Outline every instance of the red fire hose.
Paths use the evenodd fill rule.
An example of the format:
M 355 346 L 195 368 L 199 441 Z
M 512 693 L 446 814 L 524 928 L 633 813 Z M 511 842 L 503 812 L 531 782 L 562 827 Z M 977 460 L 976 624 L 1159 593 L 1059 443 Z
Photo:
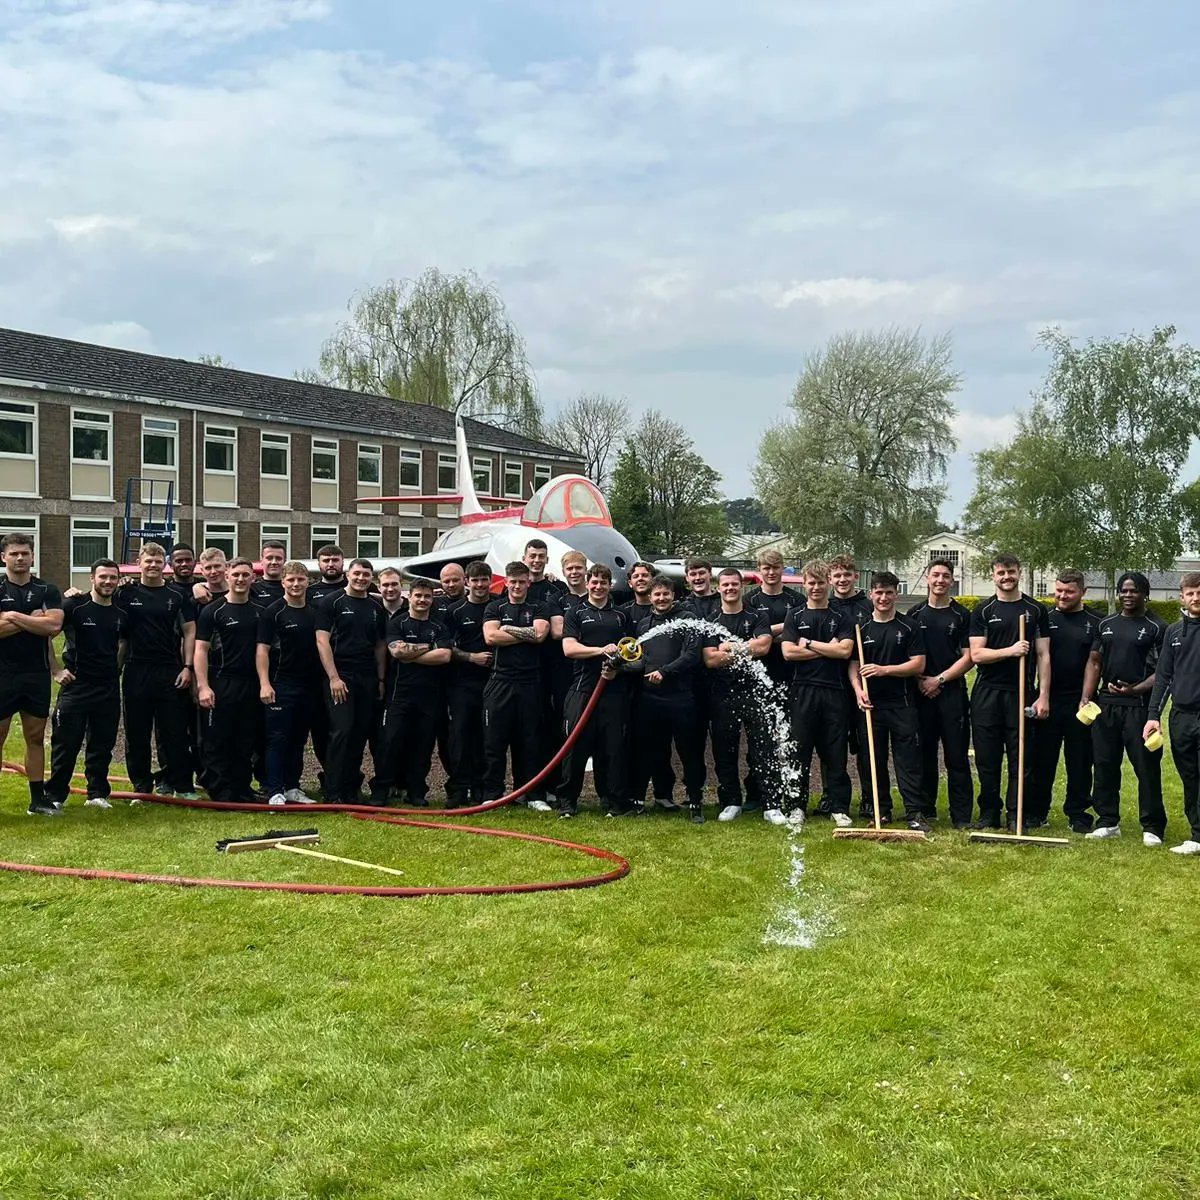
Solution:
M 0 861 L 0 870 L 95 880 L 330 895 L 356 895 L 402 898 L 441 895 L 499 895 L 592 887 L 616 881 L 629 873 L 630 865 L 627 859 L 607 849 L 517 831 L 460 825 L 428 819 L 428 809 L 397 808 L 384 813 L 374 806 L 341 804 L 285 805 L 290 811 L 347 813 L 356 818 L 427 829 L 456 831 L 474 835 L 507 838 L 552 845 L 617 864 L 605 873 L 570 879 L 509 884 L 448 887 L 404 887 L 333 885 L 186 877 Z M 538 774 L 506 795 L 482 805 L 453 810 L 455 816 L 482 813 L 512 802 L 544 780 L 572 748 L 594 711 L 607 682 L 601 677 L 580 717 L 561 748 Z M 281 812 L 281 807 L 258 803 L 229 803 L 123 791 L 111 793 L 114 797 L 183 807 L 244 812 Z M 24 774 L 22 766 L 4 761 L 3 771 Z M 424 820 L 405 819 L 397 814 L 422 815 Z M 86 794 L 85 789 L 71 788 L 72 794 Z

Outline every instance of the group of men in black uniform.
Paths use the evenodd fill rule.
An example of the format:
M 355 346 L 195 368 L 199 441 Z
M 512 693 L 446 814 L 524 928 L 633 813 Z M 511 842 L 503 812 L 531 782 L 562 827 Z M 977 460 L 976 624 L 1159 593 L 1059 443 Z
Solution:
M 249 561 L 177 544 L 170 559 L 152 542 L 141 547 L 138 577 L 124 585 L 112 560 L 96 561 L 88 591 L 65 596 L 33 574 L 33 545 L 25 535 L 2 540 L 5 577 L 0 587 L 0 738 L 17 712 L 23 717 L 31 814 L 59 814 L 83 745 L 88 806 L 110 807 L 109 767 L 122 709 L 131 788 L 194 798 L 195 780 L 217 801 L 311 804 L 300 782 L 309 741 L 319 762 L 322 799 L 336 803 L 429 805 L 428 778 L 435 752 L 446 768 L 446 808 L 480 804 L 521 788 L 529 809 L 575 815 L 589 767 L 601 805 L 610 815 L 640 815 L 648 802 L 673 811 L 677 757 L 690 818 L 701 823 L 710 742 L 720 821 L 758 810 L 775 825 L 808 811 L 812 755 L 821 765 L 822 796 L 815 811 L 843 827 L 853 823 L 848 755 L 857 754 L 861 816 L 871 816 L 876 785 L 882 820 L 892 820 L 892 770 L 909 827 L 925 830 L 936 817 L 941 759 L 945 760 L 949 817 L 955 828 L 1013 825 L 1020 729 L 1025 722 L 1027 828 L 1045 824 L 1060 756 L 1067 763 L 1065 813 L 1073 829 L 1095 839 L 1118 835 L 1122 760 L 1127 755 L 1136 775 L 1144 842 L 1161 846 L 1166 824 L 1157 733 L 1166 698 L 1172 697 L 1171 738 L 1191 832 L 1177 852 L 1200 853 L 1200 641 L 1200 574 L 1182 579 L 1182 620 L 1168 629 L 1145 609 L 1150 585 L 1137 571 L 1121 576 L 1118 613 L 1101 618 L 1083 607 L 1083 575 L 1061 572 L 1052 610 L 1020 593 L 1020 562 L 1002 555 L 991 564 L 995 594 L 969 611 L 953 599 L 953 565 L 930 563 L 927 599 L 905 614 L 896 610 L 898 579 L 880 571 L 865 594 L 849 557 L 805 564 L 802 593 L 784 585 L 782 556 L 769 550 L 759 556 L 760 584 L 747 591 L 740 572 L 695 559 L 685 563 L 689 594 L 679 602 L 673 582 L 639 561 L 629 570 L 630 602 L 614 604 L 611 571 L 575 552 L 564 556 L 562 581 L 546 574 L 547 546 L 533 538 L 495 596 L 486 564 L 447 565 L 438 583 L 417 579 L 403 595 L 400 575 L 323 546 L 316 580 L 277 543 L 264 544 L 260 579 Z M 51 772 L 44 784 L 43 735 L 50 708 L 53 637 L 62 630 L 65 643 L 51 733 Z M 781 748 L 763 705 L 786 703 L 792 741 Z M 872 780 L 865 716 L 871 711 L 878 779 Z M 969 755 L 972 741 L 979 784 L 977 820 Z M 1089 729 L 1076 715 L 1096 701 L 1100 711 Z M 639 641 L 641 657 L 621 654 L 627 638 Z M 752 680 L 756 659 L 772 687 Z M 1031 703 L 1019 709 L 1021 671 Z M 369 745 L 372 777 L 362 770 Z

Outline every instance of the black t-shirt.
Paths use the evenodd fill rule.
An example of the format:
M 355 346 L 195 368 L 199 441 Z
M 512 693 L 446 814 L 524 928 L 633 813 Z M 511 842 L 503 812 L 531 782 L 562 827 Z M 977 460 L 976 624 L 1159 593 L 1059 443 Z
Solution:
M 691 696 L 694 688 L 694 678 L 701 665 L 701 639 L 696 629 L 685 626 L 648 640 L 643 644 L 644 676 L 658 670 L 663 676 L 661 684 L 646 685 L 647 693 L 663 697 Z M 676 603 L 665 614 L 652 611 L 638 622 L 635 633 L 640 637 L 661 625 L 693 615 Z
M 823 643 L 853 640 L 853 626 L 847 617 L 831 608 L 815 609 L 801 606 L 791 609 L 785 620 L 781 641 L 798 644 L 801 638 Z M 821 687 L 840 690 L 847 675 L 847 660 L 820 657 L 809 660 L 792 662 L 793 673 L 792 682 L 795 687 Z
M 908 612 L 908 616 L 919 624 L 924 634 L 926 659 L 924 675 L 936 677 L 952 667 L 961 657 L 968 645 L 970 617 L 970 611 L 953 599 L 945 607 L 934 607 L 923 601 Z M 962 676 L 951 684 L 964 683 Z
M 1050 641 L 1051 669 L 1051 693 L 1062 698 L 1062 702 L 1072 701 L 1076 706 L 1082 693 L 1085 669 L 1091 652 L 1099 649 L 1099 619 L 1085 609 L 1074 612 L 1065 612 L 1055 608 L 1048 613 L 1047 619 Z
M 478 603 L 465 599 L 448 611 L 445 623 L 454 648 L 465 653 L 488 653 L 492 651 L 483 638 L 483 624 L 490 601 Z M 459 661 L 452 664 L 450 682 L 452 686 L 459 683 L 481 684 L 486 681 L 490 668 Z
M 26 584 L 16 585 L 5 577 L 0 584 L 0 611 L 30 615 L 63 608 L 63 600 L 60 589 L 55 585 L 32 576 Z M 49 670 L 49 648 L 52 640 L 23 630 L 7 638 L 0 639 L 0 673 L 19 672 L 40 672 Z
M 194 595 L 193 589 L 195 584 L 203 581 L 194 575 L 185 580 L 173 575 L 165 579 L 165 585 L 172 588 L 191 601 Z M 130 582 L 138 582 L 136 579 Z
M 1151 698 L 1148 714 L 1151 719 L 1159 719 L 1169 696 L 1174 709 L 1193 712 L 1200 711 L 1200 620 L 1191 619 L 1185 612 L 1180 621 L 1169 626 L 1164 636 L 1162 653 L 1156 668 L 1156 679 Z
M 924 634 L 918 623 L 906 615 L 897 614 L 891 621 L 881 622 L 873 617 L 861 625 L 864 662 L 886 666 L 906 665 L 911 658 L 925 654 Z M 874 708 L 892 708 L 909 706 L 915 703 L 917 695 L 916 676 L 900 677 L 871 677 L 866 682 L 871 702 Z M 859 659 L 856 645 L 852 652 L 852 659 Z
M 537 682 L 540 676 L 540 645 L 535 642 L 491 647 L 494 655 L 493 672 L 497 678 L 518 682 Z M 484 617 L 485 623 L 497 621 L 502 629 L 510 627 L 530 628 L 536 620 L 549 620 L 544 608 L 527 602 L 515 603 L 503 596 L 490 601 L 486 607 Z
M 831 587 L 828 599 L 829 607 L 846 617 L 855 625 L 860 625 L 866 621 L 872 619 L 874 609 L 872 601 L 861 589 L 850 596 L 843 599 L 837 596 Z
M 128 619 L 115 604 L 97 604 L 88 592 L 66 598 L 63 603 L 64 620 L 62 630 L 65 641 L 62 665 L 75 676 L 76 682 L 116 686 L 119 677 L 118 644 L 125 635 Z
M 721 626 L 736 639 L 748 642 L 771 632 L 767 614 L 761 610 L 752 610 L 744 607 L 740 612 L 733 614 L 719 612 L 709 619 Z M 729 668 L 711 668 L 709 673 L 714 691 L 728 693 L 734 686 L 734 671 Z M 728 636 L 712 634 L 704 639 L 704 647 L 717 648 L 722 642 L 731 640 Z
M 348 582 L 344 574 L 335 579 L 329 580 L 320 575 L 315 582 L 311 582 L 306 594 L 309 603 L 321 603 L 331 596 L 345 590 Z
M 587 647 L 602 647 L 619 642 L 622 638 L 632 636 L 633 628 L 627 613 L 609 603 L 603 608 L 597 608 L 590 602 L 576 607 L 564 617 L 564 640 L 570 637 Z M 572 660 L 574 668 L 572 691 L 590 691 L 600 676 L 605 661 L 599 656 Z M 624 677 L 618 675 L 617 679 L 610 682 L 609 686 L 620 685 Z
M 223 598 L 205 605 L 200 614 L 197 625 L 197 641 L 204 641 L 210 644 L 209 667 L 210 686 L 214 677 L 248 679 L 256 678 L 256 656 L 258 625 L 261 614 L 257 607 L 249 602 L 234 604 Z
M 1137 617 L 1118 614 L 1100 619 L 1098 629 L 1099 650 L 1101 657 L 1101 686 L 1098 697 L 1101 702 L 1127 706 L 1142 706 L 1149 702 L 1149 693 L 1139 696 L 1116 696 L 1106 691 L 1108 683 L 1137 684 L 1154 675 L 1166 632 L 1166 625 L 1156 616 L 1146 613 Z
M 270 676 L 274 684 L 284 683 L 306 687 L 311 686 L 322 677 L 315 637 L 315 609 L 307 603 L 302 606 L 290 606 L 285 599 L 273 604 L 259 614 L 256 643 L 272 647 Z
M 316 630 L 330 633 L 334 662 L 338 672 L 354 675 L 374 674 L 376 668 L 376 647 L 385 637 L 387 618 L 381 604 L 369 596 L 358 597 L 350 595 L 343 590 L 328 595 L 316 608 Z
M 619 606 L 626 614 L 630 621 L 631 626 L 635 629 L 654 611 L 651 603 L 644 604 L 637 602 L 636 598 Z
M 181 642 L 185 624 L 196 620 L 196 606 L 190 595 L 177 588 L 168 586 L 148 587 L 139 580 L 118 590 L 113 599 L 113 604 L 123 611 L 127 619 L 128 662 L 156 666 L 170 666 L 177 671 L 181 665 Z
M 390 702 L 412 699 L 419 696 L 428 698 L 435 704 L 444 689 L 447 674 L 446 665 L 422 665 L 395 659 L 389 654 L 387 686 L 385 692 Z M 409 614 L 396 614 L 387 621 L 386 638 L 389 648 L 394 643 L 427 644 L 439 649 L 448 648 L 452 645 L 449 631 L 440 620 L 418 619 Z
M 544 607 L 548 613 L 558 614 L 555 606 L 562 596 L 569 590 L 566 584 L 559 580 L 542 579 L 531 582 L 527 592 L 526 601 L 535 605 Z
M 682 601 L 682 606 L 698 618 L 704 620 L 714 620 L 721 610 L 721 600 L 718 593 L 714 592 L 701 596 L 693 593 Z
M 802 603 L 800 594 L 786 585 L 778 595 L 767 594 L 757 585 L 746 594 L 743 603 L 746 608 L 760 609 L 766 613 L 769 626 L 784 623 L 789 612 Z M 784 659 L 779 641 L 773 640 L 772 645 L 764 661 L 769 675 L 775 682 L 787 682 L 792 676 L 792 664 Z
M 466 593 L 464 592 L 456 596 L 452 597 L 445 594 L 435 595 L 430 609 L 430 619 L 435 620 L 445 625 L 448 621 L 449 613 L 466 600 Z M 404 608 L 407 612 L 407 600 Z
M 1026 637 L 1032 646 L 1026 658 L 1026 681 L 1031 687 L 1036 676 L 1037 660 L 1035 640 L 1049 637 L 1047 608 L 1023 593 L 1018 601 L 1001 601 L 994 597 L 979 603 L 971 613 L 968 637 L 985 637 L 987 649 L 1001 649 L 1014 645 L 1019 639 L 1019 617 L 1026 616 Z M 1020 676 L 1014 659 L 1004 659 L 994 663 L 978 665 L 976 683 L 1004 691 L 1017 691 Z
M 284 599 L 284 587 L 282 579 L 269 579 L 259 577 L 252 583 L 250 593 L 252 602 L 265 611 L 278 601 Z

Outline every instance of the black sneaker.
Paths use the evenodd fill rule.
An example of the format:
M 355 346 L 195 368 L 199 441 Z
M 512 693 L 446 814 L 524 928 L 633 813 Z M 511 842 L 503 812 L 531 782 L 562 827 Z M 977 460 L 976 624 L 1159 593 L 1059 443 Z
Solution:
M 49 800 L 43 800 L 39 801 L 31 801 L 27 810 L 27 815 L 32 815 L 54 817 L 61 817 L 63 814 L 62 809 Z
M 918 831 L 924 833 L 928 833 L 932 832 L 932 826 L 923 814 L 911 817 L 907 821 L 907 829 L 914 831 Z
M 692 824 L 700 825 L 705 823 L 705 818 L 701 806 L 690 806 L 690 820 Z
M 430 808 L 430 803 L 428 798 L 424 796 L 415 798 L 410 796 L 408 802 L 408 807 L 425 808 Z
M 831 817 L 833 812 L 831 799 L 826 795 L 822 795 L 816 807 L 811 815 L 819 817 Z
M 558 819 L 568 819 L 576 817 L 576 809 L 572 806 L 561 806 L 558 812 Z M 611 815 L 613 814 L 607 813 L 605 815 Z
M 998 819 L 985 818 L 981 818 L 967 825 L 968 829 L 975 831 L 993 831 L 1000 830 L 1002 827 Z

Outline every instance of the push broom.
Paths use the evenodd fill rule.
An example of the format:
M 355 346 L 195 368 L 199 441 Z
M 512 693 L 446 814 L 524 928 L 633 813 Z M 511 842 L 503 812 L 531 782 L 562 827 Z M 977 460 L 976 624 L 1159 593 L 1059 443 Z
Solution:
M 320 841 L 319 831 L 315 829 L 286 831 L 276 830 L 249 837 L 224 839 L 216 843 L 216 849 L 221 852 L 234 853 L 272 849 L 357 867 L 374 870 L 401 877 L 405 873 L 398 869 L 347 858 L 313 850 L 306 847 Z
M 874 735 L 872 709 L 868 707 L 864 710 L 866 721 L 869 760 L 871 775 L 874 824 L 872 828 L 862 829 L 845 828 L 833 830 L 834 839 L 852 839 L 887 842 L 903 842 L 928 841 L 927 835 L 920 830 L 897 829 L 886 829 L 882 827 L 879 793 L 879 776 Z M 864 663 L 864 657 L 861 627 L 856 626 L 855 631 L 859 663 Z M 862 688 L 869 698 L 868 678 L 861 678 Z
M 1019 721 L 1018 732 L 1018 764 L 1016 834 L 998 832 L 976 831 L 969 834 L 969 840 L 973 842 L 1000 843 L 1049 847 L 1064 847 L 1069 845 L 1068 839 L 1024 835 L 1024 806 L 1026 739 L 1026 682 L 1027 676 L 1026 657 L 1018 660 L 1019 681 L 1018 686 Z M 1022 613 L 1019 618 L 1019 640 L 1024 641 L 1026 636 L 1026 617 Z

